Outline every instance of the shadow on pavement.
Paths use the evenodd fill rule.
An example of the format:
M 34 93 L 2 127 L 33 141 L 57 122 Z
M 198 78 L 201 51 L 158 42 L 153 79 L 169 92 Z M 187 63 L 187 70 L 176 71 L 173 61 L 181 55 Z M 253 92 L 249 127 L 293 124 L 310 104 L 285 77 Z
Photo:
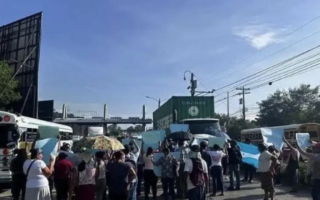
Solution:
M 236 200 L 234 199 L 241 200 L 256 200 L 263 199 L 264 195 L 262 194 L 258 195 L 249 195 L 241 197 L 224 198 L 224 200 Z

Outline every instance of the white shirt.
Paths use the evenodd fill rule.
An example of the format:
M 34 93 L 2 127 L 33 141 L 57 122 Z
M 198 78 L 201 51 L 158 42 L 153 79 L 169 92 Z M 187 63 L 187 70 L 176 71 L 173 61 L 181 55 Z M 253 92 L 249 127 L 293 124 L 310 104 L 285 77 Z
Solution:
M 27 179 L 26 188 L 37 188 L 44 187 L 49 185 L 47 177 L 43 174 L 42 170 L 47 167 L 43 160 L 37 160 L 33 162 L 33 160 L 27 160 L 24 162 L 23 169 L 24 173 L 26 174 L 29 167 L 32 162 L 32 166 L 30 168 Z
M 209 153 L 211 157 L 212 164 L 211 167 L 216 166 L 222 166 L 222 162 L 221 162 L 223 157 L 226 155 L 224 152 L 220 151 L 212 151 L 214 152 L 209 152 Z
M 147 156 L 145 154 L 143 160 L 144 158 L 144 165 L 145 163 L 144 168 L 146 170 L 153 170 L 154 168 L 153 161 L 152 163 L 153 156 L 149 156 L 151 155 Z
M 185 164 L 184 172 L 188 172 L 191 173 L 193 169 L 193 164 L 191 159 L 186 159 Z M 190 179 L 190 176 L 188 176 L 187 181 L 187 190 L 191 190 L 191 189 L 195 188 L 195 187 L 192 183 Z M 201 157 L 201 161 L 203 168 L 204 173 L 208 174 L 208 168 L 206 163 Z
M 270 159 L 273 155 L 269 152 L 267 150 L 263 152 L 260 155 L 259 159 L 257 172 L 268 172 L 271 165 L 271 159 Z

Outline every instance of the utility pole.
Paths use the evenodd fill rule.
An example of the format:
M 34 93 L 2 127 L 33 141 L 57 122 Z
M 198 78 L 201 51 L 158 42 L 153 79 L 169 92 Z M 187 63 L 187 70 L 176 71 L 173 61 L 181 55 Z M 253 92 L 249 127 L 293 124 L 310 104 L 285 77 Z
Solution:
M 159 97 L 158 102 L 158 108 L 160 108 L 161 104 L 161 99 Z
M 227 127 L 229 127 L 230 116 L 229 109 L 229 92 L 227 92 Z
M 194 73 L 191 73 L 190 88 L 191 96 L 194 97 L 195 96 L 196 82 L 194 79 Z
M 194 97 L 196 92 L 195 89 L 196 91 L 197 85 L 197 80 L 195 80 L 195 76 L 194 73 L 188 70 L 187 69 L 184 73 L 184 80 L 186 80 L 186 76 L 185 76 L 187 72 L 191 74 L 190 82 L 190 86 L 188 86 L 188 89 L 190 89 L 191 96 Z
M 246 114 L 245 116 L 246 111 L 245 102 L 245 96 L 246 94 L 250 94 L 250 92 L 246 92 L 250 90 L 250 88 L 246 88 L 242 87 L 240 88 L 236 88 L 236 90 L 241 90 L 242 92 L 238 94 L 243 96 L 242 97 L 239 102 L 241 106 L 242 103 L 242 107 L 243 121 L 245 125 L 246 118 Z

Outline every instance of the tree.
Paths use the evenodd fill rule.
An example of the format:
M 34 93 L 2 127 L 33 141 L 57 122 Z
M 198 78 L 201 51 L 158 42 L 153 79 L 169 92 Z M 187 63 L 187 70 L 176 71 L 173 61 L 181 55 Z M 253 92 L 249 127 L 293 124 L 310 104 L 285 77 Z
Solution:
M 117 136 L 116 137 L 120 135 L 122 132 L 121 128 L 116 125 L 112 125 L 108 126 L 108 133 L 113 136 Z
M 17 91 L 18 85 L 18 81 L 14 79 L 15 80 L 11 80 L 14 75 L 14 69 L 7 64 L 6 62 L 2 61 L 0 61 L 0 109 L 4 109 L 7 110 L 9 109 L 5 109 L 12 103 L 21 99 L 21 96 L 18 90 Z
M 249 128 L 253 128 L 257 127 L 256 124 L 256 122 L 254 121 L 247 120 L 245 124 L 244 124 L 243 120 L 236 117 L 230 117 L 228 121 L 228 116 L 225 114 L 223 114 L 215 113 L 214 118 L 215 118 L 219 119 L 220 125 L 229 125 L 226 127 L 227 133 L 232 139 L 240 140 L 240 136 L 241 130 Z M 230 121 L 229 122 L 229 123 L 226 122 Z
M 297 123 L 320 122 L 320 104 L 319 87 L 312 88 L 308 85 L 303 84 L 299 86 L 301 87 L 294 88 L 287 91 L 277 91 L 266 99 L 259 103 L 258 103 L 260 110 L 259 114 L 257 118 L 257 123 L 261 126 L 275 126 L 291 124 Z

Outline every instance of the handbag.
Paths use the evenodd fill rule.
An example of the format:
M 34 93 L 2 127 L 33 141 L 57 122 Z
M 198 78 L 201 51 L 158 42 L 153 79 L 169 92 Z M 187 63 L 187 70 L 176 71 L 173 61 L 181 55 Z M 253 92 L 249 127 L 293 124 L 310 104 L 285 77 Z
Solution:
M 29 166 L 26 172 L 26 180 L 28 177 L 29 172 L 31 168 L 31 167 L 36 160 L 36 159 L 32 161 Z M 22 199 L 25 199 L 25 192 L 24 195 Z

